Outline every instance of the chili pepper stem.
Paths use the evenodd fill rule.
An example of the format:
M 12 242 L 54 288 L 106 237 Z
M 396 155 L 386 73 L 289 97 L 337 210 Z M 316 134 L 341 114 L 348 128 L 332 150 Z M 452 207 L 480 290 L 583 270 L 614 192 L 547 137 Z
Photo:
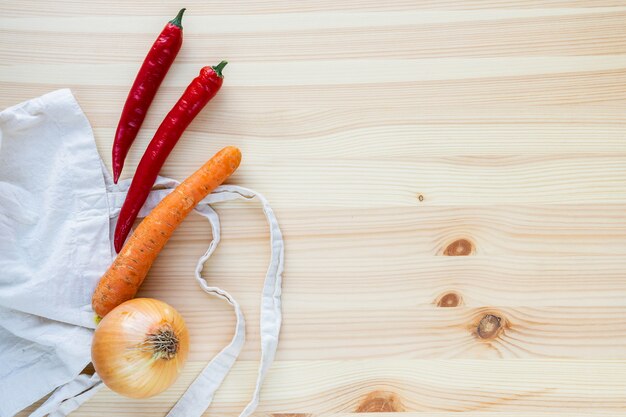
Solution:
M 186 8 L 182 8 L 178 13 L 174 19 L 173 19 L 168 23 L 170 23 L 182 29 L 182 18 Z
M 223 78 L 222 69 L 229 63 L 226 61 L 221 61 L 218 65 L 211 67 L 220 78 Z

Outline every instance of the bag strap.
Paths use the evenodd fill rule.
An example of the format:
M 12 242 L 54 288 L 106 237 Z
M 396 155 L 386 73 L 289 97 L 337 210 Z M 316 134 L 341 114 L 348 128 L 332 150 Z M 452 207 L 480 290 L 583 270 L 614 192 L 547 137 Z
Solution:
M 237 319 L 236 330 L 231 342 L 207 365 L 168 414 L 167 417 L 190 417 L 201 416 L 210 404 L 216 391 L 234 364 L 245 342 L 245 323 L 243 314 L 236 300 L 229 294 L 219 288 L 210 286 L 201 274 L 204 264 L 214 251 L 220 239 L 220 225 L 218 216 L 209 204 L 237 199 L 252 200 L 259 199 L 270 227 L 271 259 L 263 287 L 260 320 L 261 342 L 261 358 L 254 392 L 251 400 L 239 416 L 247 417 L 255 410 L 259 402 L 260 389 L 269 368 L 275 357 L 282 318 L 281 313 L 281 286 L 284 263 L 284 244 L 277 220 L 267 200 L 258 193 L 242 187 L 227 185 L 218 188 L 195 209 L 208 219 L 212 226 L 213 240 L 206 252 L 199 260 L 195 272 L 196 279 L 204 291 L 222 298 L 233 306 Z
M 94 395 L 97 391 L 103 387 L 100 377 L 96 374 L 93 375 L 81 374 L 71 381 L 56 389 L 53 393 L 41 406 L 31 413 L 29 417 L 40 417 L 48 415 L 51 417 L 63 417 L 72 412 Z
M 249 189 L 232 185 L 219 186 L 194 209 L 210 222 L 212 233 L 212 239 L 205 253 L 198 260 L 195 271 L 195 278 L 204 291 L 223 299 L 232 305 L 237 319 L 234 335 L 230 343 L 209 362 L 170 411 L 166 417 L 200 417 L 212 402 L 215 393 L 235 363 L 245 343 L 245 318 L 237 301 L 227 292 L 217 287 L 212 286 L 201 276 L 204 264 L 214 252 L 221 239 L 219 217 L 209 204 L 241 199 L 248 201 L 258 200 L 261 204 L 270 228 L 271 258 L 263 286 L 260 319 L 261 349 L 261 358 L 254 392 L 250 401 L 239 416 L 247 417 L 253 413 L 259 402 L 261 386 L 274 359 L 277 348 L 282 318 L 281 308 L 282 276 L 284 265 L 284 241 L 275 215 L 267 200 L 261 194 Z M 55 417 L 65 416 L 77 408 L 103 386 L 98 375 L 94 374 L 91 378 L 85 375 L 80 375 L 73 381 L 57 389 L 45 403 L 30 416 L 39 417 L 48 414 Z M 140 214 L 142 218 L 163 199 L 179 183 L 159 176 L 156 185 L 164 188 L 152 191 Z M 107 181 L 109 192 L 110 216 L 115 218 L 119 213 L 129 182 L 124 180 L 117 186 L 111 186 L 112 182 Z M 84 385 L 87 377 L 90 385 Z

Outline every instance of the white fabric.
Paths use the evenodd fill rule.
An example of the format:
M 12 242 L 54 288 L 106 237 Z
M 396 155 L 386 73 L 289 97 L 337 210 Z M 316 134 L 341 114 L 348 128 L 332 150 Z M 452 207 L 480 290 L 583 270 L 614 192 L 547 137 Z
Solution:
M 116 219 L 130 183 L 124 180 L 115 186 L 97 153 L 90 125 L 69 90 L 59 90 L 0 112 L 0 417 L 10 416 L 57 388 L 47 401 L 30 416 L 65 416 L 77 408 L 103 386 L 99 376 L 78 375 L 89 362 L 94 313 L 91 308 L 91 296 L 99 278 L 113 260 L 112 236 Z M 284 252 L 283 239 L 275 216 L 266 199 L 251 190 L 235 186 L 221 186 L 197 206 L 196 211 L 210 221 L 213 239 L 206 252 L 198 261 L 194 276 L 204 291 L 222 298 L 233 306 L 237 319 L 235 333 L 231 342 L 208 364 L 167 416 L 176 417 L 199 417 L 210 404 L 215 392 L 237 359 L 245 340 L 245 320 L 237 301 L 224 290 L 210 286 L 201 274 L 204 263 L 212 254 L 221 239 L 219 217 L 209 204 L 236 199 L 260 202 L 270 225 L 271 259 L 263 289 L 261 311 L 261 362 L 252 399 L 240 416 L 249 416 L 257 406 L 262 383 L 276 352 L 281 322 L 281 286 Z M 157 183 L 159 189 L 152 192 L 139 215 L 144 216 L 177 185 L 176 181 L 159 176 Z
M 92 375 L 81 374 L 73 380 L 59 388 L 34 412 L 29 416 L 43 416 L 48 415 L 57 417 L 62 416 L 66 416 L 77 408 L 84 402 L 95 394 L 98 390 L 104 386 L 101 381 L 100 377 L 96 374 Z

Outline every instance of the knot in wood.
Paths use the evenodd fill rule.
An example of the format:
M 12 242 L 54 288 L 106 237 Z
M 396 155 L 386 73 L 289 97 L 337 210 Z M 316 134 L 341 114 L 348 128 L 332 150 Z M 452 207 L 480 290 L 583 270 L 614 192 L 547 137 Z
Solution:
M 447 256 L 466 256 L 471 255 L 474 251 L 474 245 L 468 239 L 462 238 L 463 239 L 458 239 L 448 245 L 444 250 L 443 254 Z
M 500 334 L 503 325 L 502 318 L 493 314 L 485 314 L 479 322 L 476 328 L 476 333 L 479 338 L 484 339 L 492 339 L 496 337 Z
M 448 292 L 439 297 L 438 301 L 436 303 L 438 307 L 456 307 L 462 304 L 462 300 L 461 296 L 454 292 Z
M 374 391 L 369 394 L 360 402 L 355 411 L 357 413 L 380 412 L 402 412 L 404 409 L 398 396 L 392 392 L 382 391 Z

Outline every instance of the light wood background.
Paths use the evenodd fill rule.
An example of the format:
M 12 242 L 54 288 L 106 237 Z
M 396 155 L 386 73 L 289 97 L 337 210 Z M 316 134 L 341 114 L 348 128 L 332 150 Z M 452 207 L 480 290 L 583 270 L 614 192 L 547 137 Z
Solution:
M 108 165 L 113 133 L 130 84 L 147 50 L 164 24 L 183 6 L 187 7 L 184 46 L 159 92 L 127 161 L 125 176 L 130 176 L 159 122 L 201 67 L 229 59 L 223 90 L 189 128 L 161 173 L 182 180 L 223 145 L 240 146 L 245 160 L 231 182 L 256 189 L 271 200 L 286 236 L 286 270 L 284 278 L 284 327 L 277 357 L 264 388 L 257 416 L 346 416 L 358 411 L 405 412 L 413 416 L 522 417 L 626 415 L 626 2 L 615 0 L 319 0 L 303 2 L 285 0 L 87 1 L 4 0 L 0 5 L 0 105 L 4 107 L 58 88 L 70 86 L 93 126 L 99 150 Z M 140 295 L 160 298 L 178 308 L 190 325 L 192 341 L 190 361 L 179 381 L 167 393 L 147 401 L 124 399 L 105 389 L 75 413 L 76 417 L 164 415 L 203 366 L 230 339 L 235 319 L 227 305 L 202 293 L 192 278 L 195 261 L 210 240 L 209 227 L 194 214 L 176 233 L 146 281 Z M 224 241 L 205 271 L 211 282 L 232 292 L 243 305 L 249 324 L 248 342 L 238 363 L 206 415 L 236 416 L 251 395 L 259 353 L 258 316 L 260 290 L 269 254 L 268 233 L 260 208 L 227 203 L 218 208 L 224 220 Z

